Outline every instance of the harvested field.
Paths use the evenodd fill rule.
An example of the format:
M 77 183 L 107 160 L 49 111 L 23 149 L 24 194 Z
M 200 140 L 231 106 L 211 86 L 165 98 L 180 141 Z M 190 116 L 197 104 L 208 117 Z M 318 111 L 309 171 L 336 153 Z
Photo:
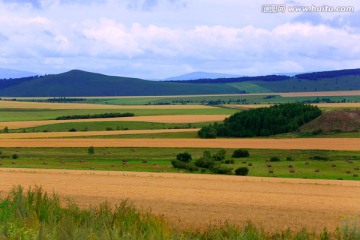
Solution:
M 117 121 L 122 122 L 145 122 L 168 123 L 189 123 L 206 122 L 210 122 L 221 121 L 230 115 L 163 115 L 161 116 L 138 116 L 132 117 L 110 118 L 104 118 L 84 119 L 62 120 L 52 120 L 30 121 L 6 122 L 0 122 L 0 129 L 7 127 L 10 129 L 14 129 L 34 127 L 48 125 L 53 124 L 75 122 L 113 122 Z
M 0 169 L 0 188 L 5 196 L 14 185 L 21 185 L 25 187 L 39 185 L 49 192 L 56 191 L 62 199 L 70 197 L 84 207 L 90 204 L 97 204 L 106 200 L 112 204 L 116 204 L 127 198 L 138 207 L 147 209 L 151 208 L 153 213 L 162 215 L 176 226 L 184 228 L 200 229 L 209 225 L 223 223 L 227 220 L 233 223 L 241 225 L 249 220 L 271 232 L 289 227 L 293 230 L 298 231 L 305 227 L 310 231 L 320 231 L 325 227 L 331 231 L 347 217 L 360 217 L 360 181 L 340 181 L 289 179 L 281 179 L 246 177 L 209 175 L 121 172 L 22 169 Z
M 125 105 L 127 106 L 121 105 L 96 104 L 76 103 L 56 103 L 34 102 L 30 102 L 8 101 L 0 101 L 0 108 L 24 108 L 24 109 L 28 108 L 33 109 L 197 109 L 212 108 L 211 106 L 197 105 Z
M 360 148 L 360 138 L 332 138 L 280 139 L 184 139 L 173 139 L 175 138 L 167 139 L 113 139 L 54 139 L 0 139 L 0 147 L 87 147 L 91 146 L 98 147 L 169 147 L 179 148 L 181 147 L 196 148 L 238 148 L 261 149 L 303 149 L 326 150 L 351 150 L 358 151 Z
M 148 134 L 167 133 L 190 132 L 195 132 L 200 129 L 171 129 L 149 130 L 127 130 L 105 131 L 96 131 L 74 132 L 49 132 L 27 133 L 16 133 L 0 134 L 0 139 L 23 139 L 46 138 L 50 138 L 73 137 L 96 136 L 124 135 L 139 134 Z

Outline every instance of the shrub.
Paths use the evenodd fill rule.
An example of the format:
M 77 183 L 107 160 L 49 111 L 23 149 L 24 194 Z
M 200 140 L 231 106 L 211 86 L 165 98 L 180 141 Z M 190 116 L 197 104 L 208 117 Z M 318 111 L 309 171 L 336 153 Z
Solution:
M 216 129 L 212 126 L 210 126 L 212 125 L 201 128 L 198 132 L 199 137 L 202 138 L 215 138 L 217 137 L 217 133 Z
M 294 161 L 294 158 L 289 156 L 287 158 L 286 156 L 286 161 Z
M 199 170 L 198 169 L 194 164 L 188 163 L 182 161 L 176 160 L 174 160 L 171 162 L 174 168 L 183 169 L 191 171 L 191 172 Z
M 211 158 L 212 156 L 210 151 L 207 150 L 203 152 L 203 157 L 206 158 Z
M 211 169 L 214 167 L 215 163 L 212 159 L 202 158 L 199 159 L 195 161 L 195 165 L 198 167 L 204 168 Z
M 180 161 L 187 163 L 191 161 L 192 159 L 192 158 L 191 154 L 190 154 L 186 152 L 182 153 L 179 153 L 176 157 L 177 160 Z
M 9 130 L 7 126 L 3 128 L 2 133 L 9 133 Z
M 92 146 L 88 148 L 88 154 L 90 154 L 91 155 L 95 153 L 94 147 Z
M 280 158 L 276 156 L 275 157 L 271 157 L 270 160 L 270 162 L 279 162 L 280 160 Z
M 327 161 L 330 159 L 328 157 L 315 155 L 315 156 L 310 157 L 310 159 L 323 161 Z
M 212 158 L 216 161 L 222 161 L 224 158 L 225 160 L 226 150 L 222 149 L 220 150 L 215 154 L 214 154 Z
M 226 164 L 234 164 L 234 160 L 232 159 L 228 159 L 223 162 Z
M 232 155 L 233 158 L 244 158 L 249 157 L 249 153 L 248 150 L 246 150 L 238 149 L 234 151 Z
M 239 175 L 244 176 L 248 175 L 249 171 L 250 170 L 246 167 L 240 167 L 235 170 L 236 175 Z
M 78 130 L 74 128 L 71 128 L 70 130 L 69 128 L 69 132 L 76 132 Z
M 223 166 L 217 165 L 219 166 L 216 166 L 212 169 L 214 173 L 221 174 L 227 174 L 227 175 L 231 174 L 233 168 Z
M 13 154 L 12 157 L 12 159 L 18 159 L 19 155 L 18 157 L 18 154 Z

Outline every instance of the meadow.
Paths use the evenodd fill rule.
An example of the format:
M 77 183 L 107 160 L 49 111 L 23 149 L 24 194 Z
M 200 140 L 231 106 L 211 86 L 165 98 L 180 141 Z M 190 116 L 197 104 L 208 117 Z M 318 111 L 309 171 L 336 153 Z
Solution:
M 118 171 L 151 172 L 184 172 L 184 169 L 176 169 L 172 167 L 171 161 L 175 159 L 177 154 L 184 152 L 190 153 L 195 161 L 201 157 L 204 151 L 209 151 L 215 154 L 220 148 L 137 148 L 111 148 L 95 147 L 95 154 L 89 154 L 87 148 L 3 148 L 0 157 L 0 163 L 2 168 L 11 168 L 60 169 L 95 170 Z M 359 180 L 360 156 L 360 152 L 356 151 L 336 151 L 314 150 L 285 150 L 263 149 L 249 149 L 250 157 L 241 159 L 232 158 L 231 155 L 235 149 L 226 149 L 226 156 L 225 160 L 234 160 L 234 163 L 224 164 L 221 165 L 233 168 L 233 175 L 235 169 L 239 167 L 249 167 L 249 176 L 291 178 Z M 269 162 L 271 157 L 280 157 L 280 162 Z M 194 173 L 210 173 L 207 169 L 205 172 L 200 169 Z M 12 158 L 15 153 L 17 155 L 16 159 Z

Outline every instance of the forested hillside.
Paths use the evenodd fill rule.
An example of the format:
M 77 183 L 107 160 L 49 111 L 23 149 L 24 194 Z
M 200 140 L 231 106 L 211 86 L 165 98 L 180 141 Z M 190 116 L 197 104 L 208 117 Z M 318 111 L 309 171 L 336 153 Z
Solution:
M 243 137 L 266 136 L 290 132 L 298 130 L 303 125 L 321 115 L 321 111 L 318 107 L 310 105 L 306 105 L 299 103 L 288 103 L 284 104 L 276 105 L 266 108 L 252 109 L 236 113 L 228 118 L 226 118 L 222 124 L 215 124 L 202 128 L 199 132 L 199 136 L 203 138 L 228 137 Z

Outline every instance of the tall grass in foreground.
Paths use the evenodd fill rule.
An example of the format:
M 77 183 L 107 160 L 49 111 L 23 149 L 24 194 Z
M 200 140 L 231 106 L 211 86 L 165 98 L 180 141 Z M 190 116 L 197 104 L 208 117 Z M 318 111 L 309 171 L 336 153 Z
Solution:
M 360 239 L 360 230 L 357 222 L 352 223 L 346 222 L 334 232 L 330 233 L 325 230 L 320 234 L 309 233 L 305 230 L 294 234 L 290 230 L 276 234 L 269 234 L 257 228 L 252 223 L 247 223 L 241 229 L 230 224 L 226 224 L 221 227 L 211 227 L 201 232 L 192 230 L 186 231 L 181 231 L 176 229 L 159 217 L 155 216 L 149 212 L 143 212 L 136 209 L 131 203 L 124 201 L 114 208 L 107 203 L 103 203 L 96 207 L 91 207 L 87 209 L 81 209 L 74 203 L 70 202 L 64 207 L 61 206 L 58 196 L 55 194 L 50 195 L 38 187 L 31 188 L 26 191 L 20 186 L 13 188 L 7 197 L 0 199 L 0 239 L 22 239 L 26 240 L 35 239 L 105 239 L 190 239 L 240 239 L 249 240 L 274 239 L 285 240 L 296 239 L 300 240 L 307 239 L 322 239 L 320 240 L 332 239 L 347 240 Z

